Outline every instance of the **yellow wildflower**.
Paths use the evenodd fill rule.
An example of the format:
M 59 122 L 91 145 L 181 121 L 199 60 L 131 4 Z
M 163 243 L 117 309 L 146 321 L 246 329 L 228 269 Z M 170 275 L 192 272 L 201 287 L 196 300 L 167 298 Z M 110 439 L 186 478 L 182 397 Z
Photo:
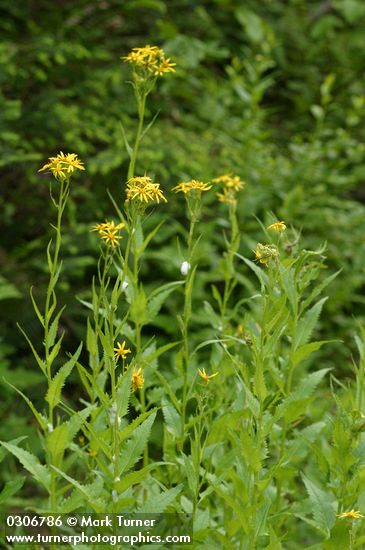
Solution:
M 93 226 L 90 231 L 97 231 L 102 239 L 109 245 L 115 248 L 119 243 L 118 241 L 123 237 L 117 234 L 117 233 L 126 226 L 123 222 L 115 225 L 114 221 L 109 222 L 107 221 L 105 222 L 99 223 Z
M 76 169 L 85 170 L 83 164 L 80 160 L 75 153 L 70 153 L 66 155 L 62 151 L 55 157 L 49 157 L 49 162 L 42 167 L 39 172 L 43 171 L 48 170 L 53 174 L 56 179 L 65 179 L 71 175 Z
M 97 451 L 93 450 L 90 450 L 89 452 L 89 456 L 93 458 L 95 458 L 97 455 Z
M 225 187 L 222 193 L 216 193 L 219 202 L 233 205 L 237 203 L 237 198 L 236 200 L 235 193 L 230 189 Z
M 109 244 L 112 248 L 116 248 L 119 244 L 119 240 L 122 239 L 122 236 L 116 234 L 116 232 L 112 230 L 108 229 L 104 231 L 99 233 L 101 238 L 101 239 L 105 241 L 108 246 Z
M 272 230 L 276 232 L 280 233 L 286 230 L 286 226 L 287 227 L 284 221 L 278 221 L 268 226 L 267 229 Z
M 125 359 L 127 355 L 127 354 L 131 353 L 131 350 L 125 348 L 126 344 L 126 343 L 124 340 L 122 343 L 118 342 L 116 348 L 114 348 L 114 352 L 115 352 L 114 356 L 117 361 L 120 357 L 123 359 Z
M 134 391 L 138 389 L 143 388 L 144 384 L 144 378 L 142 370 L 142 368 L 138 368 L 138 370 L 135 366 L 132 373 L 132 380 L 131 378 L 132 387 Z
M 196 180 L 192 180 L 188 182 L 182 182 L 180 183 L 171 190 L 175 191 L 176 193 L 181 192 L 185 194 L 190 193 L 190 191 L 195 190 L 202 192 L 202 191 L 206 191 L 211 190 L 212 186 L 206 183 Z
M 146 203 L 155 201 L 160 202 L 160 200 L 167 202 L 167 200 L 164 195 L 161 189 L 159 183 L 154 183 L 150 177 L 146 176 L 138 176 L 130 179 L 127 184 L 127 201 L 136 199 L 142 203 Z
M 174 66 L 177 64 L 171 62 L 170 59 L 163 59 L 157 67 L 154 73 L 155 76 L 163 76 L 164 73 L 171 72 L 175 72 Z
M 245 182 L 241 181 L 239 177 L 240 176 L 233 176 L 230 174 L 225 174 L 221 176 L 212 180 L 215 183 L 223 183 L 225 187 L 229 189 L 233 189 L 236 193 L 237 192 L 245 187 Z
M 258 243 L 255 251 L 256 261 L 264 265 L 267 265 L 270 258 L 274 258 L 278 256 L 279 255 L 278 251 L 276 247 L 272 245 L 263 245 L 262 243 Z
M 337 514 L 336 517 L 340 519 L 357 519 L 365 517 L 358 511 L 353 510 L 355 509 L 349 510 L 351 511 L 340 513 L 342 514 Z
M 204 368 L 202 369 L 198 369 L 198 373 L 201 378 L 206 382 L 204 383 L 209 383 L 211 379 L 218 375 L 220 373 L 213 373 L 212 375 L 208 375 L 205 370 Z
M 161 47 L 147 45 L 139 48 L 135 48 L 126 56 L 120 58 L 124 61 L 130 63 L 137 69 L 142 69 L 142 75 L 144 70 L 156 77 L 162 76 L 166 73 L 171 72 L 175 72 L 174 68 L 175 64 L 170 59 L 165 57 L 165 53 Z M 145 77 L 146 73 L 144 73 Z

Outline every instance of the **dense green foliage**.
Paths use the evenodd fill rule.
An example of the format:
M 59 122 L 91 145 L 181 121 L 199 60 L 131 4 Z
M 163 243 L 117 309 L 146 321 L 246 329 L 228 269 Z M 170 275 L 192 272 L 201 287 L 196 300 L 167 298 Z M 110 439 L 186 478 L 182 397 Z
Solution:
M 316 285 L 341 269 L 341 273 L 330 282 L 329 295 L 315 329 L 315 341 L 335 340 L 307 361 L 303 379 L 312 367 L 326 376 L 328 367 L 344 389 L 337 405 L 338 419 L 329 427 L 324 425 L 324 415 L 334 410 L 315 401 L 304 435 L 309 447 L 321 439 L 323 454 L 319 476 L 313 462 L 306 464 L 308 450 L 299 449 L 297 470 L 306 465 L 305 478 L 293 480 L 292 491 L 305 486 L 310 496 L 315 494 L 312 478 L 329 494 L 316 493 L 326 502 L 342 501 L 345 484 L 353 474 L 352 489 L 364 503 L 360 475 L 350 459 L 339 474 L 335 466 L 348 430 L 355 430 L 356 438 L 346 443 L 349 453 L 360 454 L 363 428 L 356 428 L 362 410 L 360 381 L 351 370 L 352 356 L 359 357 L 354 337 L 363 321 L 365 235 L 365 132 L 363 122 L 365 92 L 362 74 L 364 63 L 365 4 L 362 0 L 307 1 L 303 0 L 219 0 L 208 2 L 196 0 L 65 1 L 54 4 L 45 0 L 26 2 L 1 0 L 0 25 L 3 40 L 0 46 L 0 146 L 2 226 L 0 295 L 1 305 L 0 375 L 38 403 L 43 381 L 16 323 L 25 328 L 32 341 L 42 341 L 42 332 L 30 306 L 29 289 L 34 284 L 33 295 L 42 302 L 48 279 L 45 250 L 51 234 L 55 208 L 49 200 L 49 177 L 36 173 L 47 157 L 61 150 L 77 152 L 88 171 L 75 177 L 64 222 L 62 277 L 59 282 L 58 301 L 67 306 L 59 327 L 66 332 L 67 349 L 76 349 L 85 334 L 87 311 L 81 301 L 91 301 L 90 282 L 97 273 L 98 243 L 89 226 L 116 214 L 107 190 L 120 206 L 125 198 L 125 183 L 129 160 L 124 135 L 133 143 L 137 118 L 129 67 L 120 60 L 131 48 L 149 43 L 161 45 L 179 69 L 150 95 L 146 116 L 153 124 L 143 139 L 137 164 L 140 175 L 146 171 L 167 190 L 169 219 L 159 208 L 145 222 L 146 235 L 162 220 L 166 220 L 141 262 L 141 277 L 148 294 L 163 284 L 176 281 L 184 255 L 186 218 L 179 199 L 168 191 L 181 180 L 196 178 L 207 182 L 225 172 L 237 173 L 247 183 L 237 208 L 240 237 L 239 254 L 253 261 L 256 243 L 263 238 L 258 218 L 265 226 L 277 217 L 298 230 L 290 232 L 293 252 L 299 259 L 303 249 L 318 251 L 309 267 L 315 270 Z M 206 198 L 199 231 L 204 234 L 195 259 L 202 274 L 195 280 L 191 335 L 193 347 L 216 335 L 217 292 L 223 292 L 227 274 L 221 260 L 230 228 L 225 205 L 218 205 L 214 193 Z M 16 395 L 8 386 L 1 385 L 1 441 L 29 434 L 27 446 L 39 455 L 41 449 L 25 403 L 19 401 L 19 411 L 9 411 Z M 176 339 L 185 295 L 177 289 L 165 301 L 151 327 L 145 326 L 145 338 L 156 335 L 159 347 Z M 242 264 L 232 301 L 247 298 L 258 290 L 255 274 Z M 86 392 L 73 372 L 64 393 L 73 405 Z M 231 487 L 244 491 L 237 479 L 224 478 L 216 463 L 216 478 L 222 481 L 220 497 L 228 503 Z M 254 334 L 262 313 L 253 307 L 244 322 Z M 218 366 L 223 350 L 209 352 L 202 348 L 200 356 Z M 298 414 L 302 414 L 320 378 L 302 395 Z M 9 480 L 18 467 L 16 461 L 7 457 L 3 480 Z M 235 402 L 227 422 L 232 428 L 230 445 L 235 445 L 234 416 L 240 405 Z M 318 512 L 323 533 L 327 536 L 334 521 Z M 222 429 L 218 421 L 209 437 L 209 445 L 218 442 Z M 279 476 L 281 485 L 291 484 L 293 473 L 284 469 Z M 159 432 L 152 432 L 152 450 L 159 459 Z M 155 380 L 150 404 L 157 404 L 161 397 Z M 300 531 L 301 540 L 317 541 L 313 532 Z M 169 471 L 164 480 L 167 487 L 179 482 Z M 219 396 L 217 407 L 223 415 L 227 397 Z M 272 403 L 267 409 L 276 421 L 282 419 Z M 240 323 L 241 309 L 232 313 L 231 323 Z M 269 391 L 279 391 L 280 383 L 272 379 Z M 320 395 L 332 400 L 327 384 Z M 294 422 L 289 409 L 285 422 Z M 174 353 L 168 352 L 166 361 L 173 361 Z M 225 548 L 222 538 L 215 548 Z M 273 434 L 273 448 L 280 447 Z M 23 505 L 17 494 L 13 503 Z M 363 346 L 357 339 L 363 362 Z M 280 297 L 286 285 L 278 286 Z M 242 449 L 250 443 L 241 439 Z M 174 435 L 173 425 L 166 430 Z

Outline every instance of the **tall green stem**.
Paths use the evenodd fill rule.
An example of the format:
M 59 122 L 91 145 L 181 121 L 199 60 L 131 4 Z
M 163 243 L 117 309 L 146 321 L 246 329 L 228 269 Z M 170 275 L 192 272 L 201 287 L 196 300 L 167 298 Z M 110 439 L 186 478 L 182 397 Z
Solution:
M 139 119 L 137 131 L 133 148 L 130 161 L 127 178 L 129 181 L 134 175 L 135 169 L 135 165 L 139 149 L 141 139 L 143 130 L 143 126 L 145 113 L 145 106 L 146 102 L 147 94 L 146 92 L 141 92 L 136 94 L 138 105 L 138 113 Z
M 61 179 L 58 202 L 53 201 L 57 209 L 57 219 L 55 229 L 56 235 L 54 252 L 52 258 L 51 251 L 51 242 L 48 248 L 48 261 L 50 273 L 46 296 L 44 311 L 44 335 L 45 357 L 45 366 L 48 388 L 50 387 L 52 380 L 52 364 L 50 356 L 53 344 L 50 340 L 50 327 L 52 315 L 56 306 L 56 300 L 55 287 L 59 273 L 59 255 L 62 237 L 61 231 L 62 217 L 66 204 L 69 191 L 69 184 L 67 180 Z M 53 466 L 52 454 L 48 448 L 48 463 L 51 478 L 50 485 L 50 504 L 51 512 L 55 513 L 57 508 L 57 476 Z M 48 414 L 49 422 L 47 428 L 49 431 L 53 431 L 54 417 L 54 407 L 50 400 Z
M 184 365 L 183 374 L 183 390 L 182 397 L 181 420 L 181 442 L 180 446 L 182 447 L 184 441 L 185 435 L 186 412 L 188 387 L 188 371 L 190 359 L 189 338 L 188 330 L 191 310 L 191 294 L 188 290 L 191 282 L 191 278 L 194 276 L 194 272 L 191 268 L 194 232 L 196 221 L 196 216 L 191 217 L 187 246 L 187 260 L 190 266 L 186 279 L 185 287 L 184 308 L 182 328 Z

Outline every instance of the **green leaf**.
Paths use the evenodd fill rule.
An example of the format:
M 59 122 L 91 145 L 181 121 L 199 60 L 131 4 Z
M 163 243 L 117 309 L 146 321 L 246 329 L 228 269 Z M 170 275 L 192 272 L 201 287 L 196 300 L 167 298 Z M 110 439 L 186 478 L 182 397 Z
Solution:
M 330 342 L 334 342 L 337 340 L 324 340 L 322 341 L 318 341 L 309 343 L 299 347 L 293 354 L 292 358 L 292 362 L 294 366 L 295 366 L 301 362 L 309 356 L 314 352 L 318 350 L 325 344 Z
M 151 429 L 156 416 L 156 411 L 155 411 L 148 415 L 150 416 L 137 428 L 136 428 L 131 438 L 123 447 L 121 451 L 120 464 L 120 474 L 128 471 L 139 459 L 147 444 Z
M 84 505 L 84 498 L 82 494 L 78 491 L 74 489 L 69 497 L 62 500 L 58 507 L 58 513 L 67 514 L 71 513 L 76 509 Z
M 46 395 L 46 399 L 49 404 L 53 408 L 59 403 L 61 396 L 61 391 L 64 384 L 67 378 L 70 374 L 75 364 L 78 359 L 81 352 L 82 347 L 82 343 L 80 343 L 79 347 L 72 357 L 62 366 L 52 380 L 49 387 Z
M 235 255 L 243 261 L 244 261 L 249 268 L 255 273 L 259 280 L 261 284 L 262 288 L 263 288 L 269 284 L 269 280 L 267 274 L 260 267 L 250 260 L 237 253 Z
M 81 496 L 83 496 L 85 500 L 92 509 L 97 513 L 101 513 L 105 512 L 106 504 L 104 500 L 100 498 L 100 494 L 102 489 L 101 483 L 89 485 L 82 485 L 78 482 L 69 476 L 57 467 L 52 467 L 56 472 L 74 486 Z
M 6 481 L 5 485 L 0 494 L 0 505 L 7 502 L 7 500 L 19 491 L 23 485 L 25 480 L 25 477 L 19 477 L 14 480 Z
M 38 422 L 40 426 L 43 430 L 46 428 L 47 422 L 46 418 L 42 415 L 37 410 L 29 398 L 18 389 L 10 383 L 5 379 L 4 379 L 6 383 L 23 398 L 33 413 Z
M 63 306 L 58 313 L 55 318 L 52 322 L 50 328 L 49 326 L 49 331 L 47 337 L 46 343 L 49 349 L 50 348 L 54 345 L 54 343 L 56 338 L 59 322 L 59 320 L 66 306 Z
M 19 460 L 26 470 L 30 472 L 36 481 L 43 485 L 48 491 L 50 486 L 50 474 L 48 468 L 40 463 L 37 457 L 32 454 L 24 449 L 10 443 L 0 441 L 1 445 L 12 454 Z
M 18 327 L 21 332 L 27 341 L 37 362 L 38 365 L 44 374 L 47 375 L 46 372 L 45 364 L 44 363 L 36 351 L 31 341 L 25 332 L 19 324 L 17 324 Z
M 176 281 L 162 286 L 155 291 L 148 297 L 147 306 L 146 322 L 150 323 L 156 317 L 160 310 L 167 297 L 174 291 L 176 287 L 184 284 L 184 281 Z
M 133 151 L 133 150 L 128 141 L 124 127 L 121 121 L 120 122 L 121 130 L 124 142 L 125 147 L 129 158 L 131 158 Z
M 180 416 L 173 405 L 166 398 L 162 398 L 162 410 L 167 430 L 173 435 L 177 438 L 181 433 L 181 425 Z
M 324 533 L 325 533 L 328 538 L 331 528 L 335 525 L 336 515 L 335 511 L 332 505 L 334 501 L 333 497 L 328 493 L 324 491 L 320 488 L 312 481 L 303 474 L 302 473 L 302 478 L 307 490 L 311 503 L 313 518 L 314 522 L 318 529 Z
M 63 457 L 68 441 L 68 423 L 64 423 L 56 427 L 53 431 L 49 433 L 47 437 L 48 443 L 48 447 L 50 451 L 52 458 L 52 462 L 54 466 L 60 467 Z
M 158 514 L 163 513 L 170 504 L 175 501 L 178 495 L 182 490 L 184 484 L 180 484 L 175 487 L 162 493 L 159 495 L 155 495 L 146 502 L 142 507 L 138 509 L 138 513 L 151 513 Z
M 318 302 L 309 310 L 305 313 L 303 317 L 299 320 L 297 327 L 296 333 L 294 337 L 294 350 L 297 350 L 299 346 L 303 345 L 307 342 L 311 335 L 314 329 L 321 311 L 324 304 L 328 297 L 324 297 Z
M 30 290 L 30 295 L 34 310 L 42 326 L 44 327 L 44 318 L 40 312 L 40 311 L 33 296 L 33 287 L 31 287 Z
M 52 365 L 57 356 L 58 356 L 61 346 L 64 336 L 64 332 L 60 337 L 56 343 L 53 347 L 48 357 L 48 365 L 50 369 Z
M 123 477 L 120 481 L 115 484 L 114 488 L 120 493 L 124 492 L 134 485 L 141 482 L 147 475 L 151 470 L 161 465 L 166 464 L 163 462 L 155 462 L 139 470 L 130 473 Z
M 117 412 L 118 416 L 122 418 L 127 414 L 131 392 L 131 369 L 128 369 L 128 371 L 118 378 L 117 396 L 116 398 L 117 404 Z

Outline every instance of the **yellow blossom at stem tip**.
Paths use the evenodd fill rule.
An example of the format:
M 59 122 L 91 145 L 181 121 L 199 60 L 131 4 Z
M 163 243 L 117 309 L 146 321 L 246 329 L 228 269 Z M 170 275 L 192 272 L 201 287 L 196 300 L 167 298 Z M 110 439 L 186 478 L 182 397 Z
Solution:
M 207 374 L 204 368 L 202 369 L 198 369 L 198 373 L 201 378 L 206 382 L 204 383 L 209 383 L 211 379 L 218 375 L 220 373 L 214 373 L 210 375 Z
M 131 350 L 130 349 L 126 349 L 126 343 L 124 340 L 122 343 L 118 342 L 116 348 L 114 348 L 114 356 L 117 361 L 120 358 L 125 359 L 127 355 L 127 354 L 131 353 Z
M 280 233 L 286 230 L 286 226 L 287 227 L 284 221 L 278 221 L 268 226 L 267 229 L 272 230 L 276 232 Z
M 132 377 L 131 381 L 132 385 L 132 388 L 135 392 L 135 390 L 143 388 L 144 384 L 144 378 L 142 370 L 142 368 L 138 368 L 138 370 L 135 366 L 132 373 Z
M 342 514 L 337 514 L 336 517 L 340 519 L 357 519 L 365 517 L 358 511 L 353 510 L 355 509 L 349 510 L 351 511 L 340 513 Z
M 118 236 L 118 232 L 125 227 L 125 223 L 122 222 L 116 225 L 115 225 L 114 221 L 109 222 L 108 221 L 100 223 L 93 226 L 90 231 L 97 231 L 102 240 L 104 240 L 106 244 L 114 248 L 119 245 L 119 240 L 123 237 L 119 235 Z
M 44 165 L 38 172 L 49 170 L 53 175 L 57 179 L 65 179 L 69 177 L 73 174 L 75 170 L 85 170 L 83 163 L 74 152 L 65 155 L 62 151 L 55 157 L 49 157 L 49 162 Z
M 196 190 L 202 192 L 210 190 L 212 186 L 206 183 L 196 180 L 192 180 L 188 182 L 182 182 L 180 183 L 172 189 L 175 193 L 181 192 L 185 194 L 189 193 L 194 190 Z
M 269 260 L 272 258 L 274 258 L 278 257 L 279 253 L 277 249 L 274 245 L 263 245 L 262 243 L 258 243 L 255 251 L 256 261 L 264 265 L 267 265 Z
M 160 188 L 160 184 L 153 182 L 151 178 L 147 176 L 138 176 L 130 179 L 127 184 L 127 201 L 136 200 L 143 204 L 144 203 L 149 204 L 147 203 L 155 201 L 158 203 L 161 201 L 168 202 Z
M 174 66 L 177 65 L 170 60 L 171 59 L 165 57 L 165 53 L 161 47 L 147 45 L 146 46 L 133 48 L 131 52 L 127 56 L 121 57 L 122 60 L 132 64 L 136 70 L 140 72 L 145 78 L 150 76 L 154 77 L 158 77 L 162 76 L 166 73 L 175 72 Z

